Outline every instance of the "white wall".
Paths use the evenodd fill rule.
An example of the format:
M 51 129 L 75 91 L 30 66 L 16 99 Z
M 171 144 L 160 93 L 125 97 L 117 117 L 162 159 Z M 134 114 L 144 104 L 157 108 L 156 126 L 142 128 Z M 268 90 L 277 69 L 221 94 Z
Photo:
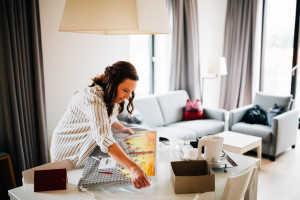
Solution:
M 207 72 L 209 63 L 213 60 L 223 55 L 224 34 L 225 20 L 226 14 L 227 0 L 198 0 L 198 4 L 199 16 L 198 14 L 199 22 L 199 32 L 200 54 L 200 58 L 201 76 L 207 76 Z M 205 79 L 204 84 L 204 94 L 203 105 L 206 107 L 218 108 L 219 106 L 220 91 L 221 77 L 214 79 Z
M 119 60 L 129 60 L 129 36 L 116 36 L 96 35 L 73 33 L 58 32 L 60 22 L 64 7 L 65 0 L 39 0 L 41 25 L 43 55 L 45 80 L 47 123 L 48 136 L 50 145 L 52 133 L 58 122 L 66 109 L 71 96 L 75 91 L 85 87 L 92 82 L 91 80 L 95 75 L 103 73 L 105 67 Z
M 106 66 L 113 63 L 118 60 L 129 60 L 129 36 L 113 36 L 58 32 L 60 22 L 64 7 L 65 0 L 39 0 L 42 38 L 42 43 L 44 67 L 46 99 L 47 127 L 50 143 L 53 130 L 62 116 L 67 106 L 71 96 L 75 91 L 87 86 L 91 83 L 90 79 L 96 75 L 101 74 Z M 202 76 L 206 75 L 209 62 L 214 59 L 222 56 L 223 50 L 224 29 L 227 0 L 198 0 L 199 10 L 200 58 L 201 72 Z M 218 107 L 219 103 L 220 87 L 220 78 L 216 79 L 205 79 L 204 102 L 205 107 Z

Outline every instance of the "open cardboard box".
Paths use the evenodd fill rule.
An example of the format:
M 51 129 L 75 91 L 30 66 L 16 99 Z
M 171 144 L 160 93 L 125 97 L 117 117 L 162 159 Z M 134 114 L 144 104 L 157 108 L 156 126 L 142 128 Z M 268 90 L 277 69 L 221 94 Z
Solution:
M 22 172 L 23 178 L 23 185 L 26 184 L 34 184 L 34 171 L 39 170 L 46 170 L 55 169 L 66 168 L 67 171 L 74 170 L 74 167 L 72 163 L 69 159 L 67 159 L 65 160 L 59 161 L 51 163 L 49 163 L 42 165 L 26 170 Z
M 195 193 L 202 192 L 215 191 L 215 175 L 209 164 L 208 164 L 206 160 L 197 160 L 195 161 L 177 161 L 171 162 L 171 180 L 173 184 L 174 188 L 176 194 L 189 193 Z
M 63 190 L 67 188 L 68 179 L 67 176 L 67 171 L 69 171 L 74 170 L 74 169 L 73 165 L 69 159 L 64 160 L 51 163 L 49 163 L 29 169 L 22 172 L 23 176 L 23 185 L 28 184 L 34 184 L 34 190 L 35 192 L 39 191 L 58 190 Z

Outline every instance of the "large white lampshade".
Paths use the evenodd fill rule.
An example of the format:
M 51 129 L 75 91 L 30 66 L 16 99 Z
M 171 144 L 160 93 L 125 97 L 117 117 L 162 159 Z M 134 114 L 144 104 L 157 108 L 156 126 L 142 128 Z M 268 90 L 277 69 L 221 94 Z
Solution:
M 210 74 L 215 74 L 216 76 L 225 75 L 227 74 L 227 69 L 225 57 L 221 57 L 211 62 L 209 67 L 208 72 Z
M 168 16 L 164 0 L 66 0 L 65 6 L 60 26 L 59 31 L 70 32 L 90 33 L 95 34 L 117 35 L 138 34 L 166 34 L 171 32 Z

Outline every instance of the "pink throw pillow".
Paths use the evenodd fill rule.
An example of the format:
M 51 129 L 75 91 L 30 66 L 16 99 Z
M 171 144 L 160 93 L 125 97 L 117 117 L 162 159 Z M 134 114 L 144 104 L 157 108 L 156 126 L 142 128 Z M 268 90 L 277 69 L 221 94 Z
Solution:
M 204 119 L 204 118 L 203 108 L 201 103 L 198 98 L 193 102 L 192 103 L 190 99 L 187 99 L 183 120 L 184 121 L 200 119 Z

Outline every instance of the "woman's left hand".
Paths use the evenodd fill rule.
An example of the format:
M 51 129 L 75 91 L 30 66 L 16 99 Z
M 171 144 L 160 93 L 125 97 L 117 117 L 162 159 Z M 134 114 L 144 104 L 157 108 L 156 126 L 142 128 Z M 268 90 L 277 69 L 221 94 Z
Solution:
M 128 134 L 133 135 L 135 132 L 129 128 L 124 128 L 122 129 L 121 129 L 116 130 L 120 133 L 130 133 Z

